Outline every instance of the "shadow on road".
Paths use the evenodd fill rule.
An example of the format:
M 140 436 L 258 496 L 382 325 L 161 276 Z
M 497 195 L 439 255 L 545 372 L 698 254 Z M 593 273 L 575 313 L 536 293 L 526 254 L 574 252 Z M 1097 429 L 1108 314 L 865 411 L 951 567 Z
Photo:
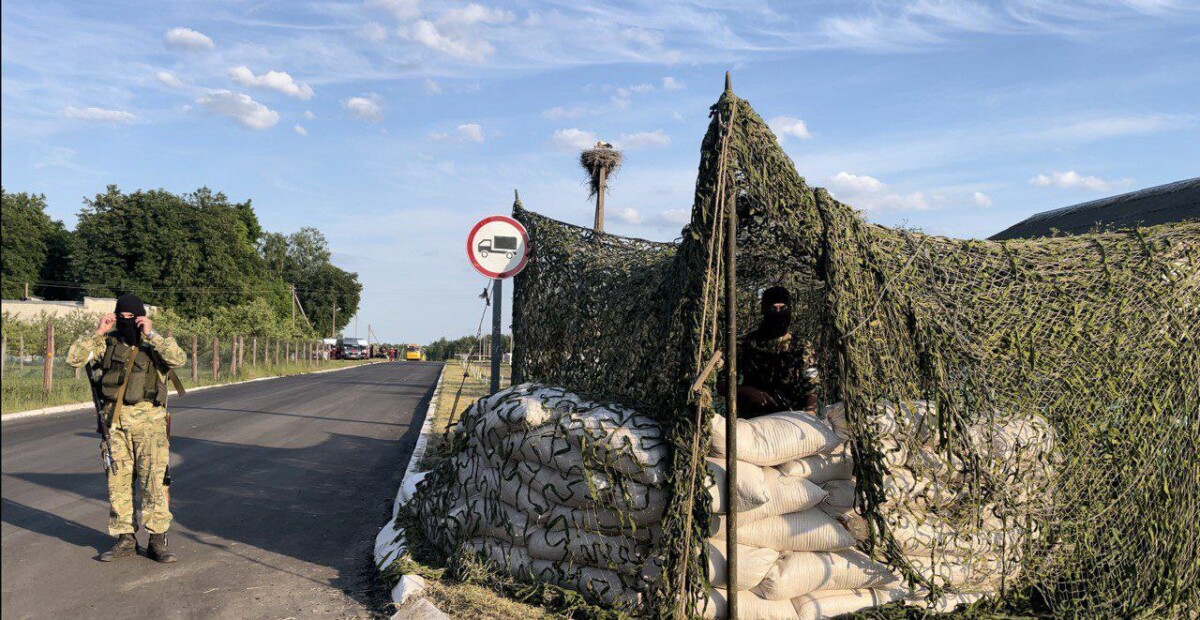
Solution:
M 337 577 L 328 583 L 367 606 L 378 606 L 371 584 L 374 577 L 369 559 L 377 529 L 387 520 L 393 494 L 421 427 L 416 419 L 398 440 L 335 432 L 322 433 L 326 438 L 315 445 L 299 448 L 279 448 L 209 440 L 178 434 L 171 439 L 172 452 L 182 457 L 182 465 L 172 467 L 172 507 L 176 537 L 197 542 L 190 550 L 197 555 L 230 554 L 311 580 L 278 560 L 255 553 L 248 546 L 309 563 L 336 569 Z M 100 550 L 112 543 L 106 533 L 80 525 L 48 512 L 4 499 L 3 522 L 79 546 Z M 101 472 L 59 474 L 5 471 L 5 475 L 46 488 L 106 501 L 106 490 Z M 399 424 L 266 411 L 236 410 L 248 413 L 314 418 L 330 422 L 332 427 L 351 433 L 357 427 L 371 433 L 372 425 L 405 426 Z M 272 443 L 287 443 L 286 431 L 269 438 Z M 422 396 L 416 411 L 421 411 L 430 396 L 431 388 Z M 222 409 L 218 407 L 177 407 L 178 412 L 187 409 Z

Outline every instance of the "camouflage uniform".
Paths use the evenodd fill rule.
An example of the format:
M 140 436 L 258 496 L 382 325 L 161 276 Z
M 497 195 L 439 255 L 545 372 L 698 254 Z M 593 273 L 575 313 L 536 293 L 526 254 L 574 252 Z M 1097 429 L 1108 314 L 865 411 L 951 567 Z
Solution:
M 776 410 L 798 410 L 811 406 L 810 398 L 817 386 L 816 373 L 806 371 L 815 365 L 812 347 L 806 342 L 796 340 L 789 332 L 778 338 L 761 337 L 755 331 L 744 337 L 738 351 L 739 384 L 756 387 L 774 399 L 776 406 L 765 409 L 751 403 L 739 403 L 739 411 L 751 416 Z
M 108 475 L 110 510 L 108 532 L 113 535 L 135 533 L 133 486 L 135 472 L 141 491 L 141 511 L 144 526 L 152 534 L 166 533 L 172 521 L 164 478 L 169 459 L 169 442 L 167 434 L 167 408 L 144 400 L 135 404 L 122 406 L 120 418 L 110 430 L 110 448 L 115 467 Z M 109 335 L 85 334 L 72 343 L 67 356 L 67 363 L 75 368 L 95 360 L 104 359 Z M 141 348 L 153 351 L 170 369 L 186 364 L 187 355 L 175 340 L 153 332 L 143 337 Z M 106 403 L 104 413 L 106 418 L 111 417 L 113 403 Z M 165 384 L 166 378 L 160 370 L 160 374 Z

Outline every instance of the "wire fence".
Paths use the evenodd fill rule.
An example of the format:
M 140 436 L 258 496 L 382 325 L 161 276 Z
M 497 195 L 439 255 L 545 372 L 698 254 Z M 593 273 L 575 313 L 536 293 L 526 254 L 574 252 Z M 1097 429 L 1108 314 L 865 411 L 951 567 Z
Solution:
M 30 409 L 91 400 L 91 390 L 83 371 L 69 366 L 66 362 L 67 352 L 76 338 L 89 334 L 94 325 L 82 330 L 70 321 L 48 320 L 36 326 L 6 322 L 3 334 L 0 374 L 3 383 L 2 412 L 7 413 Z M 302 373 L 333 365 L 348 365 L 356 362 L 332 360 L 330 348 L 320 340 L 282 338 L 251 334 L 218 334 L 168 333 L 187 354 L 187 363 L 175 370 L 185 387 L 219 384 L 270 376 Z

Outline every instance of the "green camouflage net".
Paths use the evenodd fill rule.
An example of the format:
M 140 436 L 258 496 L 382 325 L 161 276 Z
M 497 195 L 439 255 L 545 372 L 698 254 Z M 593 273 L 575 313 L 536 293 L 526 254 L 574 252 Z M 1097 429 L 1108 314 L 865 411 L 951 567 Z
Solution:
M 793 291 L 796 334 L 817 346 L 822 374 L 821 400 L 845 402 L 857 480 L 857 502 L 869 534 L 863 550 L 907 576 L 912 586 L 933 596 L 970 587 L 999 594 L 1015 607 L 1058 616 L 1185 617 L 1199 613 L 1200 423 L 1200 222 L 1081 236 L 999 242 L 951 239 L 873 225 L 820 189 L 810 188 L 749 104 L 727 91 L 713 108 L 713 120 L 703 142 L 692 219 L 675 245 L 598 234 L 513 207 L 530 234 L 531 260 L 517 279 L 514 303 L 515 379 L 564 387 L 597 400 L 622 403 L 658 420 L 672 449 L 666 487 L 672 495 L 657 553 L 665 569 L 641 612 L 649 616 L 693 615 L 708 590 L 702 554 L 710 518 L 702 449 L 711 439 L 709 420 L 722 409 L 712 376 L 698 393 L 689 389 L 714 351 L 724 348 L 720 260 L 722 205 L 737 205 L 739 326 L 752 328 L 758 290 L 781 283 Z

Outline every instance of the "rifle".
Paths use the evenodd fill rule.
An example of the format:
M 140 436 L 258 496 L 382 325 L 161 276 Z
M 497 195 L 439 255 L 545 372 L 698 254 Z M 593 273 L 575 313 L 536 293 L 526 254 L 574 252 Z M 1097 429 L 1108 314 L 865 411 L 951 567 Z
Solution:
M 103 466 L 107 473 L 112 474 L 116 472 L 117 465 L 112 457 L 108 422 L 104 418 L 103 396 L 101 390 L 101 378 L 103 371 L 98 363 L 90 363 L 86 366 L 85 373 L 90 384 L 93 403 L 96 410 L 97 431 L 101 438 L 100 448 Z

